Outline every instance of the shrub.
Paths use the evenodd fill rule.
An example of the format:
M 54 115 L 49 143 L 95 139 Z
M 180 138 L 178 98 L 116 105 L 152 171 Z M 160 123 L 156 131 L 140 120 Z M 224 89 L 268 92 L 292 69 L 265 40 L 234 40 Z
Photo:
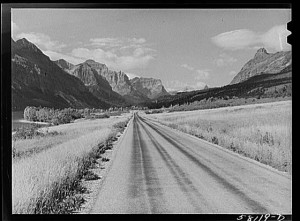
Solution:
M 152 110 L 151 112 L 148 113 L 151 114 L 149 113 L 153 114 L 158 113 L 162 113 L 165 111 L 162 109 L 156 109 Z
M 59 125 L 60 123 L 60 121 L 58 117 L 53 117 L 55 118 L 51 119 L 50 123 L 53 125 Z
M 212 139 L 212 143 L 217 144 L 219 144 L 218 138 L 214 136 Z
M 109 161 L 109 159 L 104 157 L 103 159 L 102 157 L 102 161 L 105 162 Z
M 261 140 L 260 143 L 263 144 L 265 143 L 266 144 L 270 145 L 274 145 L 275 141 L 274 143 L 274 139 L 271 133 L 267 132 L 266 131 L 265 135 L 263 135 Z
M 84 116 L 84 113 L 89 113 L 90 111 L 89 109 L 81 110 L 79 110 L 71 108 L 66 108 L 62 110 L 57 109 L 55 110 L 50 108 L 44 107 L 45 108 L 39 107 L 40 108 L 32 107 L 26 107 L 24 110 L 24 119 L 31 121 L 36 121 L 53 123 L 51 124 L 55 125 L 69 123 L 73 120 L 81 118 Z
M 26 127 L 24 126 L 23 126 L 17 129 L 15 134 L 13 136 L 13 140 L 24 139 L 32 139 L 34 137 L 39 136 L 43 136 L 44 134 L 37 131 L 37 130 L 40 126 L 36 124 L 29 124 L 31 125 Z
M 89 170 L 88 170 L 84 173 L 83 177 L 84 179 L 89 181 L 90 180 L 96 180 L 101 178 L 96 174 L 92 172 Z
M 46 108 L 41 108 L 36 112 L 37 118 L 37 120 L 41 122 L 49 122 L 53 117 L 55 112 L 54 109 Z
M 122 111 L 113 111 L 115 112 L 111 112 L 110 111 L 109 116 L 119 116 L 124 112 Z
M 91 111 L 89 110 L 91 109 L 85 108 L 83 114 L 85 117 L 89 115 L 90 115 Z
M 44 133 L 37 130 L 40 128 L 41 128 L 41 126 L 33 123 L 34 124 L 30 124 L 30 126 L 23 126 L 19 128 L 16 129 L 16 133 L 13 135 L 13 139 L 14 141 L 22 139 L 32 139 L 36 137 L 54 136 L 62 134 L 56 131 L 46 132 Z
M 93 114 L 87 115 L 86 114 L 85 119 L 97 119 L 108 118 L 111 116 L 106 113 L 103 114 Z
M 120 130 L 124 129 L 127 125 L 127 124 L 126 120 L 125 122 L 119 122 L 113 125 L 113 126 L 119 130 Z
M 107 118 L 111 117 L 110 116 L 109 114 L 105 113 L 104 114 L 100 114 L 94 115 L 96 119 Z
M 37 121 L 36 111 L 37 111 L 35 107 L 31 107 L 27 106 L 24 110 L 24 119 L 30 121 Z

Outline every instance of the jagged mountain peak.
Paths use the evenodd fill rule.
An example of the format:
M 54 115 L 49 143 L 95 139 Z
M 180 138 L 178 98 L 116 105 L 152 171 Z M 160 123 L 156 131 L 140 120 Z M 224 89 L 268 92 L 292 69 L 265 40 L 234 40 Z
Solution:
M 19 39 L 15 42 L 20 43 L 21 43 L 25 45 L 28 44 L 33 44 L 26 39 L 27 38 L 21 38 L 23 39 Z
M 135 77 L 129 80 L 133 83 L 137 81 L 146 82 L 151 82 L 155 83 L 153 82 L 160 84 L 162 84 L 161 80 L 159 79 L 154 78 L 150 77 Z
M 258 49 L 256 53 L 263 53 L 268 54 L 267 50 L 265 48 L 261 48 L 259 49 Z
M 86 64 L 90 66 L 98 71 L 101 69 L 107 69 L 107 66 L 104 64 L 97 62 L 96 61 L 92 59 L 89 59 L 87 60 L 83 63 L 81 64 Z
M 96 61 L 92 59 L 89 59 L 84 62 L 86 63 L 99 63 L 97 62 Z
M 68 70 L 72 69 L 75 65 L 63 59 L 61 59 L 54 61 L 56 64 L 64 70 Z
M 84 62 L 78 65 L 69 72 L 83 80 L 85 84 L 93 82 L 96 84 L 98 82 L 90 80 L 93 78 L 96 79 L 101 76 L 108 82 L 111 87 L 113 91 L 124 97 L 128 102 L 132 103 L 136 103 L 143 102 L 150 99 L 155 98 L 162 95 L 166 95 L 167 93 L 164 88 L 160 79 L 148 78 L 140 78 L 136 77 L 130 80 L 127 74 L 121 71 L 117 71 L 111 70 L 104 64 L 102 64 L 91 59 L 89 59 Z M 98 77 L 96 75 L 97 72 Z
M 265 48 L 260 48 L 256 53 L 253 59 L 249 60 L 242 68 L 238 74 L 234 77 L 230 84 L 234 84 L 239 83 L 248 79 L 251 77 L 258 75 L 265 74 L 276 74 L 287 68 L 289 66 L 291 66 L 292 60 L 291 51 L 281 51 L 274 53 L 268 53 Z
M 107 66 L 105 64 L 97 62 L 96 61 L 92 59 L 89 59 L 84 62 L 84 63 L 92 65 L 96 65 Z
M 33 49 L 34 51 L 42 53 L 40 49 L 35 45 L 29 41 L 25 38 L 21 38 L 23 39 L 19 39 L 15 42 L 17 47 L 19 48 L 17 49 L 24 48 Z
M 63 59 L 59 59 L 55 61 L 60 62 L 69 63 L 71 63 Z
M 12 102 L 14 111 L 23 109 L 27 106 L 43 106 L 59 108 L 71 107 L 78 108 L 92 107 L 101 108 L 107 108 L 111 105 L 104 101 L 96 98 L 80 80 L 71 75 L 66 72 L 51 60 L 35 45 L 24 38 L 15 42 L 12 41 L 12 52 L 11 56 L 12 68 L 12 90 L 13 98 Z
M 265 48 L 261 48 L 259 49 L 258 49 L 254 57 L 254 59 L 263 59 L 267 57 L 268 57 L 269 54 Z
M 146 80 L 150 81 L 155 80 L 156 81 L 160 81 L 160 79 L 156 79 L 151 77 L 145 78 L 147 77 L 139 77 L 140 80 Z

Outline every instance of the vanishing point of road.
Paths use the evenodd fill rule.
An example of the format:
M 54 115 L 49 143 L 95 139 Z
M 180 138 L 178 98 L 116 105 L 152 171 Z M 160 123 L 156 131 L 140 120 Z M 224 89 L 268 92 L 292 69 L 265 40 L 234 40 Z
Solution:
M 238 155 L 197 138 L 164 126 L 154 121 L 134 113 L 133 118 L 130 122 L 126 131 L 120 139 L 110 170 L 102 185 L 94 205 L 90 213 L 203 213 L 207 214 L 214 213 L 252 213 L 291 214 L 291 176 L 254 161 Z

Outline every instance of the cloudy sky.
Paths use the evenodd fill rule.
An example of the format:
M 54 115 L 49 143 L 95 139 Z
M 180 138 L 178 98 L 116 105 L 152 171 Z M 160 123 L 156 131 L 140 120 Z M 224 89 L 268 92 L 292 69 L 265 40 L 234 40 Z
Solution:
M 227 85 L 247 61 L 253 57 L 255 53 L 260 47 L 264 47 L 271 53 L 283 50 L 291 50 L 291 46 L 286 43 L 286 36 L 291 33 L 285 28 L 291 17 L 291 11 L 287 9 L 217 9 L 114 9 L 12 9 L 12 36 L 15 41 L 24 37 L 38 46 L 52 61 L 62 58 L 74 64 L 80 63 L 88 59 L 92 59 L 98 62 L 106 64 L 112 70 L 122 70 L 131 77 L 136 76 L 160 78 L 167 89 L 176 90 L 186 87 L 201 89 L 207 84 L 211 87 Z

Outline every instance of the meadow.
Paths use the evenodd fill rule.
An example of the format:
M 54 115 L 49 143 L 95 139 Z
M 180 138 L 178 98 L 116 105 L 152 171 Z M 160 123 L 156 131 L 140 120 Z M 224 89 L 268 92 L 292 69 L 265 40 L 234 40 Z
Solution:
M 108 140 L 117 135 L 118 132 L 123 129 L 131 117 L 131 113 L 127 113 L 120 116 L 114 116 L 109 118 L 97 119 L 81 119 L 77 120 L 73 123 L 49 127 L 43 127 L 38 129 L 41 133 L 50 134 L 50 136 L 38 136 L 31 139 L 19 139 L 13 141 L 13 148 L 15 153 L 12 164 L 12 189 L 13 213 L 24 213 L 28 214 L 37 213 L 69 213 L 76 206 L 81 204 L 77 202 L 82 200 L 77 193 L 84 191 L 80 185 L 80 180 L 87 170 L 97 158 L 101 158 L 101 148 Z
M 281 171 L 285 171 L 291 173 L 292 167 L 292 101 L 282 101 L 273 103 L 255 104 L 241 106 L 191 111 L 157 113 L 146 116 L 155 119 L 163 124 L 173 128 L 198 137 L 258 161 L 271 166 Z

